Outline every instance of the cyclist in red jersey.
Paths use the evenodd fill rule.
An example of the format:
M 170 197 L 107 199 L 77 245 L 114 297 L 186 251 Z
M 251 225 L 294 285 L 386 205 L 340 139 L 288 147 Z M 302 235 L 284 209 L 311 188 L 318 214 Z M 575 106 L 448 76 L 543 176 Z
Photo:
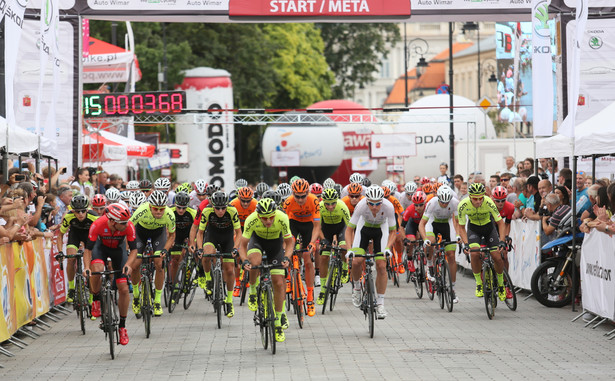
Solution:
M 93 295 L 92 316 L 97 317 L 101 316 L 100 295 L 101 282 L 100 275 L 89 276 L 92 271 L 98 272 L 104 270 L 107 258 L 111 258 L 113 270 L 122 270 L 122 274 L 114 276 L 119 294 L 118 303 L 120 318 L 119 327 L 120 345 L 128 345 L 129 339 L 125 325 L 130 299 L 128 285 L 126 276 L 132 272 L 132 267 L 137 255 L 136 230 L 130 219 L 130 210 L 122 204 L 115 203 L 108 206 L 105 215 L 94 221 L 90 227 L 87 243 L 85 247 L 83 259 L 84 263 L 84 276 L 90 277 L 90 284 Z M 125 239 L 131 252 L 128 256 L 124 243 Z
M 507 201 L 506 202 L 507 193 L 507 189 L 502 186 L 497 186 L 492 191 L 492 198 L 496 206 L 500 213 L 500 215 L 504 221 L 505 234 L 507 243 L 510 239 L 509 237 L 511 226 L 511 222 L 514 218 L 515 205 Z M 508 250 L 504 250 L 502 253 L 503 261 L 505 269 L 508 271 L 509 267 L 508 254 Z M 507 298 L 512 298 L 511 290 L 506 287 Z M 497 223 L 495 228 L 498 228 Z
M 416 237 L 418 234 L 420 239 L 419 226 L 425 207 L 427 196 L 424 192 L 419 190 L 414 193 L 412 197 L 412 203 L 404 212 L 402 218 L 402 225 L 405 229 L 405 244 L 408 245 L 408 249 L 407 253 L 412 253 L 416 245 Z M 414 264 L 413 261 L 408 261 L 408 270 L 411 272 L 415 272 Z

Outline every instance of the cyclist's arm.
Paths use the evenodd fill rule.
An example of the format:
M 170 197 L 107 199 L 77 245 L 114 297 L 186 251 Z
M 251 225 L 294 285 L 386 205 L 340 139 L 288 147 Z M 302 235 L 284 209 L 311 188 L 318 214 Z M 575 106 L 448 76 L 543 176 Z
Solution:
M 313 228 L 310 245 L 314 246 L 315 247 L 316 242 L 320 237 L 322 233 L 321 226 L 321 221 L 319 220 L 314 220 L 313 223 Z
M 201 249 L 203 248 L 204 230 L 200 230 L 199 228 L 197 235 L 196 233 L 196 247 L 197 249 Z
M 56 242 L 57 252 L 61 252 L 63 247 L 64 233 L 62 233 L 61 231 L 57 234 L 56 238 Z
M 138 250 L 136 248 L 130 250 L 125 266 L 128 266 L 131 270 L 134 269 L 134 262 L 136 261 L 137 257 Z
M 249 242 L 250 239 L 242 235 L 240 238 L 238 250 L 239 252 L 240 261 L 242 262 L 246 260 L 247 258 L 247 246 Z
M 468 242 L 468 238 L 467 233 L 465 227 L 465 223 L 463 224 L 461 224 L 461 220 L 459 218 L 458 223 L 459 229 L 457 232 L 461 239 L 462 243 L 467 244 Z M 464 216 L 464 220 L 465 222 L 465 218 Z
M 173 247 L 175 243 L 176 233 L 174 230 L 172 233 L 167 233 L 167 240 L 165 245 L 164 248 L 168 253 L 172 247 Z
M 285 257 L 290 258 L 291 258 L 295 244 L 295 240 L 291 235 L 290 237 L 284 238 L 284 243 Z
M 419 224 L 419 227 L 418 227 L 420 235 L 425 239 L 426 239 L 426 231 L 425 227 L 426 225 L 428 220 L 423 218 L 422 218 Z
M 241 240 L 242 234 L 241 228 L 237 228 L 239 229 L 234 229 L 234 248 L 239 248 Z
M 505 230 L 505 236 L 509 236 L 510 235 L 511 223 L 509 222 L 505 222 L 504 227 L 505 227 L 504 232 Z
M 456 215 L 453 215 L 452 219 L 453 221 L 453 225 L 457 236 L 461 237 L 460 231 L 462 230 L 466 231 L 465 230 L 464 228 L 463 230 L 459 224 L 458 219 Z
M 392 230 L 389 229 L 388 241 L 387 242 L 386 249 L 390 249 L 389 250 L 394 247 L 393 246 L 397 238 L 396 234 L 393 233 L 396 231 L 394 225 Z
M 346 248 L 349 252 L 352 248 L 352 246 L 354 239 L 355 231 L 355 227 L 350 225 L 349 224 L 346 228 L 345 237 L 346 244 Z
M 193 247 L 195 245 L 197 233 L 199 228 L 199 224 L 195 225 L 193 224 L 190 229 L 188 245 L 189 247 Z M 197 249 L 199 248 L 197 245 Z M 197 244 L 198 246 L 198 241 Z

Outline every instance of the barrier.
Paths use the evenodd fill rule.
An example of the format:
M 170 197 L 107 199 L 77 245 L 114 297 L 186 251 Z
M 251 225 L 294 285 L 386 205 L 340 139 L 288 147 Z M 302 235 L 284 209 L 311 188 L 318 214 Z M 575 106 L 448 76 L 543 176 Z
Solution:
M 50 255 L 50 250 L 44 249 L 44 239 L 39 238 L 35 240 L 21 244 L 14 242 L 0 246 L 0 267 L 1 281 L 0 302 L 2 306 L 0 320 L 0 342 L 8 339 L 21 327 L 49 311 L 51 306 L 52 294 L 49 281 Z
M 613 270 L 615 267 L 615 238 L 594 229 L 592 229 L 590 233 L 585 235 L 581 249 L 580 270 L 582 289 L 583 308 L 601 317 L 613 320 L 615 320 L 615 283 L 613 280 Z
M 540 221 L 534 221 L 512 220 L 511 225 L 510 236 L 513 243 L 513 250 L 508 253 L 509 268 L 508 271 L 514 285 L 527 290 L 531 289 L 531 278 L 534 271 L 540 264 Z

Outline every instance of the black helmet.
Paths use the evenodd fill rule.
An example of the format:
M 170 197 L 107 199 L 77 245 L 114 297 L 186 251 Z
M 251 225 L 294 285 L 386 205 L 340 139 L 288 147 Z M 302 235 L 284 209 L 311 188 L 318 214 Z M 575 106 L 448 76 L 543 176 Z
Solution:
M 220 190 L 220 189 L 218 186 L 214 184 L 211 184 L 207 186 L 205 192 L 207 195 L 211 197 L 214 193 Z
M 371 186 L 372 182 L 371 181 L 368 177 L 364 177 L 362 180 L 362 184 L 364 187 L 368 187 Z
M 190 197 L 187 193 L 182 191 L 183 192 L 178 192 L 175 196 L 174 202 L 176 206 L 184 207 L 188 206 L 188 205 L 190 201 Z
M 144 190 L 150 190 L 152 189 L 152 185 L 151 181 L 147 179 L 144 179 L 139 182 L 139 189 Z
M 276 191 L 269 189 L 271 190 L 268 190 L 263 193 L 261 198 L 269 198 L 273 200 L 276 204 L 280 204 L 282 200 L 282 198 L 280 194 Z
M 210 203 L 215 207 L 226 207 L 229 201 L 228 197 L 226 193 L 219 191 L 217 191 L 210 196 Z
M 75 196 L 71 200 L 70 204 L 73 210 L 80 210 L 87 209 L 89 202 L 88 198 L 83 195 L 79 194 Z

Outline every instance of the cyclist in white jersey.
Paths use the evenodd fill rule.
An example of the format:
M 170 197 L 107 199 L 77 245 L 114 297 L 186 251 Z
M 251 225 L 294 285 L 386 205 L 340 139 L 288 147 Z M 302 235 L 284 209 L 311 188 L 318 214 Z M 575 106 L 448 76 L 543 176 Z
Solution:
M 374 185 L 367 188 L 366 197 L 357 204 L 351 219 L 346 229 L 347 257 L 354 254 L 362 255 L 367 252 L 371 239 L 373 243 L 373 253 L 377 255 L 374 259 L 376 267 L 377 317 L 383 320 L 387 315 L 384 305 L 384 298 L 387 284 L 386 265 L 385 256 L 392 256 L 391 248 L 395 241 L 396 235 L 391 233 L 395 231 L 396 227 L 395 213 L 393 204 L 384 198 L 384 192 L 380 186 Z M 352 298 L 355 307 L 359 307 L 361 302 L 360 280 L 365 258 L 355 256 L 352 263 L 352 275 L 354 282 Z M 357 231 L 357 227 L 362 222 L 362 228 Z

